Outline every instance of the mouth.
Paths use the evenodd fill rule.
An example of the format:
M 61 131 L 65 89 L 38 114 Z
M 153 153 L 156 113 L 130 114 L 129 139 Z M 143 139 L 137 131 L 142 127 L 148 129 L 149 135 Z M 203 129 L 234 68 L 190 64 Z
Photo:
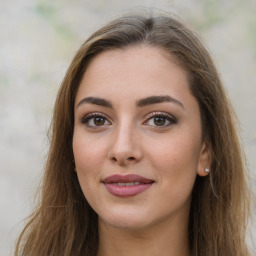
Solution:
M 122 197 L 127 197 L 134 196 L 141 193 L 151 187 L 155 182 L 155 181 L 138 175 L 130 174 L 128 175 L 113 175 L 109 176 L 102 181 L 103 183 L 106 187 L 108 191 L 108 192 L 115 196 Z

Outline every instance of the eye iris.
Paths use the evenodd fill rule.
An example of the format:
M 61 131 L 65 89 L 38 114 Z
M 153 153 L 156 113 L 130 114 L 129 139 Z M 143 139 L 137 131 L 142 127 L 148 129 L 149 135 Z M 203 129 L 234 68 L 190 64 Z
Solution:
M 104 118 L 100 117 L 95 117 L 94 120 L 94 124 L 97 126 L 105 125 L 104 124 L 105 121 Z
M 165 124 L 165 118 L 163 117 L 155 117 L 154 120 L 154 124 L 158 126 L 161 126 Z

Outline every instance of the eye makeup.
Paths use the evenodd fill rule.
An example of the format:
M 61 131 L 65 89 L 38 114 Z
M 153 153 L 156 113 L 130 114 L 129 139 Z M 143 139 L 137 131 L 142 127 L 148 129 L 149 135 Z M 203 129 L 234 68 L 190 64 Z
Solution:
M 160 111 L 155 111 L 146 115 L 145 119 L 147 119 L 141 123 L 144 126 L 148 126 L 154 129 L 166 129 L 176 124 L 177 124 L 177 119 L 172 115 L 168 113 Z M 112 125 L 112 122 L 111 122 L 109 117 L 106 115 L 100 112 L 91 112 L 91 113 L 84 115 L 81 119 L 81 123 L 85 125 L 87 129 L 101 129 L 106 127 Z
M 159 111 L 160 112 L 157 111 L 153 112 L 152 112 L 146 116 L 146 121 L 142 123 L 144 124 L 142 125 L 148 125 L 154 128 L 159 129 L 164 129 L 169 127 L 177 123 L 177 119 L 172 115 L 169 114 L 165 112 Z
M 94 112 L 86 115 L 81 119 L 81 123 L 85 125 L 86 125 L 87 128 L 92 129 L 96 129 L 101 128 L 112 124 L 111 123 L 108 119 L 110 119 L 107 116 L 102 113 L 98 112 Z

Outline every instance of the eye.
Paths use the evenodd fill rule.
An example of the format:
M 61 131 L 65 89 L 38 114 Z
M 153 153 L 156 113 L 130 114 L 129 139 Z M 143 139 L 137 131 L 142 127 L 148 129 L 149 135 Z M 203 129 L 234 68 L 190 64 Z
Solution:
M 108 120 L 106 116 L 100 113 L 91 113 L 82 118 L 82 123 L 84 124 L 89 128 L 93 128 L 95 129 L 106 126 L 111 125 L 111 124 Z
M 146 122 L 142 123 L 153 127 L 160 128 L 165 128 L 177 123 L 177 120 L 171 115 L 167 113 L 163 112 L 154 112 L 149 114 L 147 119 Z

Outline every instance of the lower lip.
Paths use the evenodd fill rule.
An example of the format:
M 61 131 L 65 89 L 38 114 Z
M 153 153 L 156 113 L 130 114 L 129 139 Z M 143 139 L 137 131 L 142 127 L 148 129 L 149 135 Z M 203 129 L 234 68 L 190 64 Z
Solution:
M 113 195 L 117 196 L 122 197 L 134 196 L 141 193 L 149 188 L 153 183 L 144 184 L 128 186 L 119 186 L 115 184 L 108 183 L 104 183 L 104 184 L 109 192 Z

